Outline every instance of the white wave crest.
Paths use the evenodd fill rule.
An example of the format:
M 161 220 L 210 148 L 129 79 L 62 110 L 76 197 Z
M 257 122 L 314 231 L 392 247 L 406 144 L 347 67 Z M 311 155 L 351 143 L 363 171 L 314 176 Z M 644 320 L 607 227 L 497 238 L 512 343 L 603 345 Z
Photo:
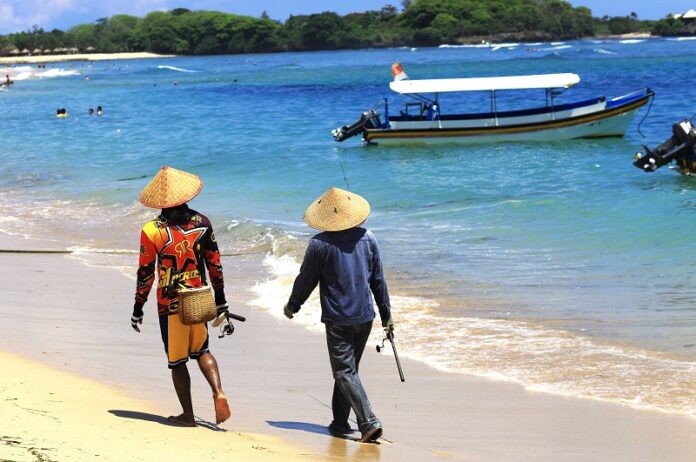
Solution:
M 196 70 L 192 70 L 188 69 L 180 68 L 174 66 L 162 65 L 157 65 L 158 69 L 165 69 L 174 71 L 178 72 L 189 73 L 198 73 L 201 71 Z
M 559 46 L 555 46 L 544 48 L 541 50 L 547 51 L 558 50 L 572 48 L 572 46 L 570 45 L 557 45 Z
M 49 78 L 67 76 L 80 75 L 80 72 L 76 70 L 67 70 L 56 68 L 50 69 L 43 72 L 37 73 L 35 74 L 37 78 Z
M 600 48 L 594 48 L 593 51 L 600 54 L 604 54 L 613 55 L 618 53 L 614 52 Z
M 487 42 L 479 44 L 464 44 L 460 45 L 444 44 L 439 45 L 438 48 L 451 48 L 455 49 L 460 48 L 491 48 L 491 44 Z
M 496 44 L 492 46 L 492 51 L 496 51 L 502 49 L 513 49 L 519 46 L 521 44 L 517 43 L 499 43 L 501 44 Z
M 45 70 L 28 66 L 22 66 L 18 67 L 5 69 L 1 72 L 10 76 L 13 81 L 17 81 L 32 80 L 50 78 L 79 75 L 81 73 L 76 70 L 68 70 L 60 68 L 53 68 Z

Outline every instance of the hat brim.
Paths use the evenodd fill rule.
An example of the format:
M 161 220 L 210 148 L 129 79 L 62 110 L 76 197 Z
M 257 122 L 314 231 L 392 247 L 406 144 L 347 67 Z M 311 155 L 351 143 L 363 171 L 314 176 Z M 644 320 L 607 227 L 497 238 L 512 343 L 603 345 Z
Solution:
M 141 203 L 147 207 L 161 209 L 175 207 L 188 202 L 197 196 L 202 189 L 203 183 L 200 177 L 190 173 L 165 166 L 157 174 L 148 184 L 140 194 L 139 199 Z
M 368 201 L 362 197 L 354 193 L 336 188 L 332 188 L 324 194 L 310 205 L 305 212 L 304 219 L 309 226 L 320 231 L 341 231 L 355 227 L 363 223 L 368 217 L 371 210 Z

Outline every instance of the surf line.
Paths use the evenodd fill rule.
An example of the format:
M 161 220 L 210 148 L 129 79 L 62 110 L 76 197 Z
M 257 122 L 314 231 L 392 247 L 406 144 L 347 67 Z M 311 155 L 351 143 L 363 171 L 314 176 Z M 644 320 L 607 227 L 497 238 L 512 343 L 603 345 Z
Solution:
M 0 249 L 0 254 L 58 254 L 62 255 L 69 254 L 112 254 L 116 255 L 133 254 L 137 254 L 137 251 L 103 251 L 97 250 L 91 251 L 79 250 L 79 251 L 64 249 Z M 225 253 L 219 254 L 222 256 L 242 256 L 267 253 L 268 252 L 257 251 L 255 252 Z

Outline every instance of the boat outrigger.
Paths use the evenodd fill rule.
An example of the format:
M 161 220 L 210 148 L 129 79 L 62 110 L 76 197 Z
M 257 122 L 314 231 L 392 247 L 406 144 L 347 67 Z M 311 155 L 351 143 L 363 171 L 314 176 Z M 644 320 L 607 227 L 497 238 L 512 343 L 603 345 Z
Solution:
M 637 110 L 646 104 L 655 93 L 647 87 L 609 100 L 602 96 L 574 103 L 556 104 L 555 99 L 564 91 L 580 81 L 580 77 L 572 73 L 550 74 L 499 77 L 408 80 L 400 64 L 396 63 L 391 70 L 397 80 L 390 82 L 390 88 L 397 93 L 413 98 L 404 105 L 399 115 L 390 115 L 387 98 L 382 98 L 374 108 L 361 114 L 359 120 L 352 125 L 336 128 L 332 133 L 335 140 L 341 142 L 360 133 L 364 141 L 371 144 L 387 144 L 455 142 L 469 144 L 514 141 L 549 141 L 581 138 L 623 136 Z M 439 94 L 447 92 L 470 92 L 475 91 L 490 92 L 490 112 L 445 115 L 441 113 Z M 526 90 L 531 89 L 546 89 L 546 106 L 510 111 L 497 111 L 497 92 L 505 90 Z

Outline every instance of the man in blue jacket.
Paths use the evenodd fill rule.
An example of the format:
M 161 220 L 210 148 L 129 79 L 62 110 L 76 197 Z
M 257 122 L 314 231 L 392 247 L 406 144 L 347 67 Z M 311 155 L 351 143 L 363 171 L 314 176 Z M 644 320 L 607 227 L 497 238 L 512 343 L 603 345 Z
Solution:
M 323 232 L 316 235 L 309 242 L 299 274 L 294 283 L 292 293 L 284 309 L 285 315 L 291 319 L 300 309 L 315 288 L 319 284 L 322 313 L 321 320 L 325 326 L 330 361 L 335 381 L 332 400 L 333 421 L 328 427 L 332 434 L 344 435 L 352 433 L 348 420 L 351 407 L 355 413 L 361 435 L 360 442 L 372 442 L 380 438 L 383 432 L 381 422 L 374 414 L 358 375 L 359 363 L 370 333 L 375 315 L 371 294 L 377 303 L 383 327 L 388 331 L 394 331 L 387 285 L 384 278 L 378 245 L 372 232 L 362 227 L 370 212 L 370 204 L 359 195 L 336 188 L 331 188 L 309 206 L 304 217 L 308 225 Z

